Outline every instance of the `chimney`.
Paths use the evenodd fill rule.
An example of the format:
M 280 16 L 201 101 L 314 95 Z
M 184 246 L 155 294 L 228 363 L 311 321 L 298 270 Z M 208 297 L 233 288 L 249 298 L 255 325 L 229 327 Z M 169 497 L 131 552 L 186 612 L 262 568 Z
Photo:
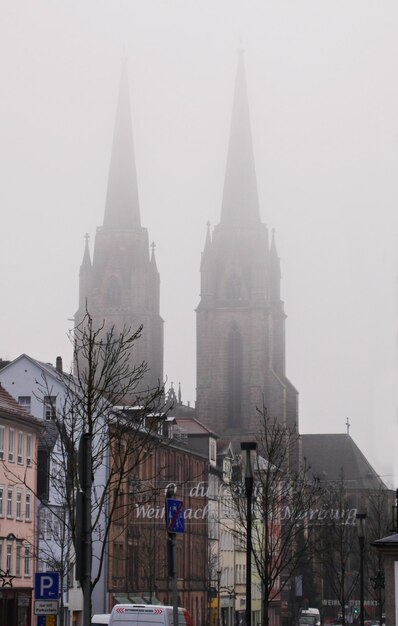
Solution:
M 56 371 L 60 373 L 64 372 L 63 371 L 63 367 L 62 358 L 61 356 L 57 356 L 56 359 Z

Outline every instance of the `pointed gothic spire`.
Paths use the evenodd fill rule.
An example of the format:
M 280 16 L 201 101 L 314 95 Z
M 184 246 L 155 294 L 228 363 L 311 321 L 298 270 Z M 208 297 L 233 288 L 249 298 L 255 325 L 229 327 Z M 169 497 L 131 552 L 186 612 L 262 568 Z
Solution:
M 89 235 L 87 232 L 85 235 L 85 246 L 83 258 L 82 263 L 80 269 L 80 273 L 87 269 L 91 269 L 92 266 L 91 261 L 89 249 Z
M 257 185 L 254 158 L 247 91 L 243 49 L 239 48 L 238 64 L 236 78 L 230 135 L 223 195 L 221 223 L 234 225 L 242 225 L 260 221 Z
M 157 267 L 155 253 L 156 245 L 153 241 L 151 244 L 151 255 L 150 259 L 151 267 L 152 269 L 157 271 Z
M 127 72 L 127 60 L 123 58 L 122 63 L 121 76 L 112 150 L 109 173 L 104 222 L 104 229 L 121 230 L 141 227 L 137 180 L 134 149 Z
M 89 249 L 89 236 L 86 232 L 85 237 L 85 247 L 82 262 L 80 267 L 79 276 L 79 308 L 86 310 L 88 301 L 90 294 L 91 290 L 91 286 L 92 266 Z

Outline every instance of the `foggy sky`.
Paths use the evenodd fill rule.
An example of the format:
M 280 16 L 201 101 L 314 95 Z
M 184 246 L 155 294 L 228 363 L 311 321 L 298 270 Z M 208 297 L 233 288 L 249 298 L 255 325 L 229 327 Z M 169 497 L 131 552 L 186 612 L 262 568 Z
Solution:
M 398 6 L 395 1 L 308 1 L 166 0 L 0 1 L 0 150 L 1 264 L 0 357 L 13 359 L 23 352 L 53 364 L 58 353 L 68 368 L 72 354 L 66 335 L 78 303 L 78 273 L 84 249 L 84 233 L 89 232 L 92 253 L 96 227 L 102 225 L 122 51 L 127 55 L 142 225 L 148 228 L 150 241 L 154 241 L 161 280 L 161 313 L 165 321 L 165 372 L 170 382 L 181 382 L 183 401 L 195 401 L 195 308 L 199 301 L 199 267 L 208 219 L 213 226 L 219 221 L 238 47 L 241 39 L 244 47 L 255 157 L 262 219 L 275 231 L 282 272 L 282 295 L 287 315 L 287 374 L 300 393 L 300 428 L 302 432 L 345 432 L 347 416 L 351 424 L 350 434 L 385 480 L 392 484 L 397 425 L 398 117 Z

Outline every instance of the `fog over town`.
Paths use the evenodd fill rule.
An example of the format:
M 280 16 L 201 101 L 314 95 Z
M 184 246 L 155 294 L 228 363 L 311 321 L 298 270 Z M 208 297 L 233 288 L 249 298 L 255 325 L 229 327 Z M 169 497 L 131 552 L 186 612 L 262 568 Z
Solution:
M 89 233 L 91 253 L 97 226 L 102 225 L 122 56 L 127 57 L 141 217 L 156 248 L 156 259 L 161 281 L 161 314 L 165 322 L 165 375 L 177 387 L 180 381 L 183 401 L 195 402 L 195 310 L 200 298 L 199 268 L 208 222 L 216 226 L 220 218 L 238 47 L 244 50 L 261 218 L 275 233 L 282 274 L 282 297 L 285 303 L 287 375 L 300 393 L 300 431 L 306 433 L 346 432 L 347 420 L 352 437 L 387 484 L 397 486 L 398 464 L 394 469 L 397 437 L 398 115 L 398 5 L 393 0 L 377 3 L 370 0 L 334 1 L 147 0 L 21 1 L 0 0 L 0 139 L 1 273 L 0 358 L 12 359 L 23 353 L 53 364 L 60 354 L 67 368 L 73 354 L 67 337 L 78 302 L 78 275 L 84 249 L 84 234 Z

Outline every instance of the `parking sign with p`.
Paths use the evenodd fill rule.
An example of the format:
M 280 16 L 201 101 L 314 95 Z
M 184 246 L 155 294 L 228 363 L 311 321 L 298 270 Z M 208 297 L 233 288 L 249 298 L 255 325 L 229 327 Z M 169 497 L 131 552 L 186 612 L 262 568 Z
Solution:
M 35 599 L 39 600 L 50 599 L 58 599 L 60 595 L 60 577 L 58 572 L 45 572 L 41 573 L 35 573 Z

